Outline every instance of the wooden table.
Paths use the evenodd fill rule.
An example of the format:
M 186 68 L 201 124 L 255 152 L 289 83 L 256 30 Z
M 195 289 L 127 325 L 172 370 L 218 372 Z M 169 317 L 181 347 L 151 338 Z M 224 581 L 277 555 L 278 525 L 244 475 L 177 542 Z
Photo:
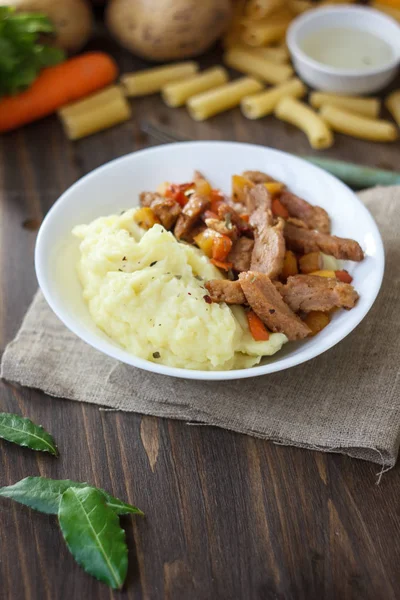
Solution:
M 97 407 L 49 397 L 42 393 L 1 383 L 0 410 L 20 413 L 43 425 L 54 434 L 63 453 L 58 460 L 0 441 L 0 485 L 8 485 L 30 474 L 92 482 L 143 508 L 146 520 L 123 517 L 130 553 L 130 569 L 125 590 L 115 597 L 147 600 L 276 600 L 394 600 L 399 597 L 400 522 L 399 517 L 400 470 L 396 468 L 384 475 L 379 486 L 375 485 L 379 466 L 341 456 L 285 447 L 215 428 L 132 414 L 100 411 Z M 201 124 L 193 122 L 183 109 L 167 109 L 157 97 L 135 100 L 133 121 L 76 143 L 68 143 L 55 116 L 0 138 L 0 241 L 1 245 L 0 294 L 1 350 L 14 337 L 37 286 L 32 260 L 37 226 L 57 197 L 79 177 L 111 159 L 154 143 L 141 133 L 140 124 L 143 119 L 161 123 L 190 138 L 236 140 L 267 145 L 293 152 L 311 153 L 304 134 L 269 117 L 259 122 L 246 121 L 237 109 Z M 107 587 L 88 576 L 74 563 L 62 540 L 55 518 L 38 513 L 5 499 L 0 499 L 0 597 L 14 600 L 101 599 L 115 596 Z M 323 155 L 384 167 L 399 168 L 399 144 L 374 145 L 337 135 L 335 146 Z M 106 42 L 126 71 L 143 64 Z M 211 55 L 203 63 L 213 62 Z

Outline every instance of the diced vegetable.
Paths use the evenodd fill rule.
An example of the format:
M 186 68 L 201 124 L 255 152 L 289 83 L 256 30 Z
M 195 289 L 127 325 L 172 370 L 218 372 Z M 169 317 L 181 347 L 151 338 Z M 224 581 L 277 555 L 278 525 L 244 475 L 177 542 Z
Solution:
M 202 195 L 208 195 L 211 193 L 212 189 L 210 184 L 207 180 L 202 178 L 198 178 L 195 182 L 195 188 L 198 193 Z
M 283 183 L 277 182 L 266 182 L 264 184 L 266 188 L 271 195 L 274 195 L 280 192 L 284 189 L 285 185 Z
M 250 309 L 246 314 L 249 327 L 252 336 L 255 341 L 269 341 L 269 333 L 264 324 L 258 316 Z
M 323 269 L 323 260 L 322 256 L 320 252 L 312 252 L 302 256 L 299 260 L 299 264 L 300 272 L 304 274 L 309 274 Z
M 246 187 L 250 187 L 250 188 L 254 187 L 254 183 L 250 180 L 243 176 L 239 175 L 232 175 L 232 195 L 234 200 L 238 202 L 243 202 L 244 198 L 244 191 Z
M 197 246 L 210 258 L 212 257 L 214 239 L 220 236 L 220 234 L 213 230 L 209 228 L 207 228 L 193 238 Z
M 218 207 L 224 200 L 223 194 L 218 190 L 214 189 L 212 189 L 210 193 L 211 212 L 218 213 Z
M 185 192 L 194 186 L 194 182 L 189 183 L 179 184 L 170 184 L 165 191 L 165 197 L 174 199 L 177 202 L 183 207 L 187 203 L 189 198 L 185 194 Z
M 335 270 L 335 275 L 338 280 L 344 283 L 346 283 L 351 284 L 353 280 L 352 276 L 345 270 L 337 270 L 336 272 Z
M 289 213 L 285 206 L 281 203 L 279 199 L 276 198 L 272 200 L 272 212 L 274 216 L 278 216 L 283 218 L 286 219 L 289 217 Z
M 295 255 L 292 251 L 288 250 L 285 253 L 282 271 L 281 275 L 283 279 L 287 279 L 289 276 L 293 276 L 298 274 L 298 270 L 297 259 Z
M 233 267 L 232 263 L 228 262 L 219 261 L 215 259 L 211 259 L 211 261 L 214 265 L 223 270 L 228 271 Z
M 314 336 L 327 326 L 329 324 L 330 320 L 329 314 L 319 311 L 313 311 L 308 313 L 304 320 L 305 322 L 311 330 L 311 337 Z
M 219 236 L 214 238 L 212 250 L 212 257 L 214 260 L 224 262 L 230 251 L 232 247 L 232 240 L 228 236 L 224 235 Z
M 135 212 L 133 216 L 134 221 L 141 227 L 145 229 L 150 229 L 154 225 L 161 222 L 150 207 L 142 207 Z
M 335 271 L 327 270 L 318 270 L 310 273 L 310 275 L 318 276 L 328 278 L 335 278 Z

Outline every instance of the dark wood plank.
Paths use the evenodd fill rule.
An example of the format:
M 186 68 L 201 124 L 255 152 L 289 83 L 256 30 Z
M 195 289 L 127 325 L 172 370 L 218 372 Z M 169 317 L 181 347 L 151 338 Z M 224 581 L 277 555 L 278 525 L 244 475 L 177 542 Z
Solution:
M 150 600 L 268 599 L 303 600 L 394 600 L 398 595 L 398 563 L 400 555 L 399 468 L 385 474 L 380 485 L 376 485 L 377 466 L 337 455 L 328 455 L 284 447 L 222 430 L 130 414 L 102 411 L 95 407 L 51 398 L 35 390 L 23 389 L 0 382 L 0 410 L 28 415 L 54 433 L 62 453 L 59 460 L 0 442 L 0 485 L 10 484 L 30 474 L 90 481 L 143 508 L 146 519 L 123 518 L 130 551 L 130 567 L 126 589 L 117 597 Z M 157 97 L 135 100 L 133 121 L 74 144 L 68 143 L 55 116 L 0 138 L 0 320 L 1 350 L 16 332 L 37 285 L 33 267 L 33 253 L 37 226 L 57 197 L 80 176 L 111 159 L 155 142 L 140 132 L 141 119 L 159 122 L 192 139 L 235 139 L 307 154 L 311 153 L 303 134 L 271 118 L 254 123 L 243 119 L 237 109 L 204 123 L 194 123 L 183 109 L 168 110 Z M 86 575 L 74 562 L 63 542 L 55 519 L 0 498 L 0 578 L 3 598 L 18 599 L 95 598 L 100 600 L 115 596 L 104 586 Z M 337 143 L 326 155 L 397 169 L 399 145 L 373 145 L 337 135 Z M 124 70 L 144 64 L 100 37 L 92 46 L 107 47 L 114 52 Z M 207 55 L 204 64 L 214 61 L 216 55 Z

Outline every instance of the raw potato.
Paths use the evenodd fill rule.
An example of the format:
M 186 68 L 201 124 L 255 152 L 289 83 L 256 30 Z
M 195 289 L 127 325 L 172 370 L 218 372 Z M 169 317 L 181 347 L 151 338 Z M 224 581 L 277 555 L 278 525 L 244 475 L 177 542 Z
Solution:
M 231 14 L 231 0 L 110 0 L 106 10 L 106 24 L 113 35 L 120 44 L 134 53 L 151 60 L 166 61 L 191 57 L 201 54 L 219 38 L 229 25 Z
M 12 6 L 16 7 L 17 11 L 40 12 L 48 16 L 52 22 L 56 30 L 56 36 L 54 40 L 54 45 L 61 48 L 70 53 L 78 52 L 88 41 L 91 36 L 93 27 L 93 16 L 91 7 L 88 0 L 0 0 L 0 4 L 6 6 Z

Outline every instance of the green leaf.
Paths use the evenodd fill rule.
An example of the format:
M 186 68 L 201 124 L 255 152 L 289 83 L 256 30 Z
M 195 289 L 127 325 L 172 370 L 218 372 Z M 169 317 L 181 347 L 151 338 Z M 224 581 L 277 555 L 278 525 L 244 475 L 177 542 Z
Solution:
M 29 448 L 34 450 L 48 452 L 56 456 L 58 453 L 57 447 L 52 436 L 45 431 L 43 427 L 35 424 L 30 419 L 9 413 L 0 413 L 0 438 Z
M 42 37 L 54 34 L 54 26 L 45 14 L 30 12 L 17 12 L 12 8 L 0 7 L 0 96 L 17 93 L 30 86 L 37 77 L 42 68 L 57 64 L 65 59 L 65 55 L 63 51 L 44 44 Z
M 88 573 L 107 584 L 114 589 L 121 589 L 126 578 L 128 563 L 128 551 L 125 539 L 125 532 L 119 525 L 118 516 L 106 505 L 104 495 L 94 488 L 86 487 L 84 488 L 69 488 L 62 495 L 58 514 L 61 530 L 68 547 L 77 562 Z
M 78 488 L 93 487 L 86 483 L 82 483 L 69 480 L 55 480 L 42 477 L 28 477 L 12 485 L 0 488 L 0 496 L 7 497 L 31 508 L 47 514 L 58 514 L 59 506 L 61 498 L 64 492 L 71 487 Z M 107 504 L 117 515 L 130 514 L 137 514 L 143 516 L 144 513 L 137 508 L 118 499 L 112 496 L 100 488 L 99 490 L 105 498 Z

